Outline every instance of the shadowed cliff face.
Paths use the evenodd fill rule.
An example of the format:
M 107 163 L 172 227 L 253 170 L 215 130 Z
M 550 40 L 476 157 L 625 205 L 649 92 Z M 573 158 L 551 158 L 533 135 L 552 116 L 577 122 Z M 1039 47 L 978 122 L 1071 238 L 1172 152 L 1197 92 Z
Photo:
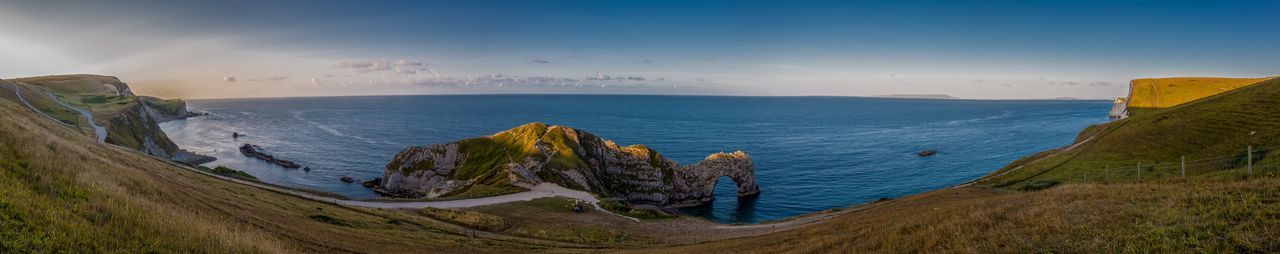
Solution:
M 154 156 L 170 159 L 181 160 L 186 157 L 158 126 L 159 122 L 176 119 L 187 115 L 185 102 L 178 100 L 165 100 L 152 97 L 136 96 L 126 84 L 114 76 L 82 75 L 57 75 L 14 79 L 3 93 L 14 93 L 13 99 L 26 100 L 37 110 L 75 128 L 91 125 L 97 125 L 105 128 L 105 142 L 135 149 Z M 75 110 L 86 110 L 94 116 L 92 123 L 75 114 L 60 114 L 56 111 L 69 111 L 74 110 L 66 107 L 75 107 Z M 24 89 L 27 93 L 22 94 L 22 99 L 17 98 L 16 89 Z M 93 132 L 87 135 L 98 135 Z
M 403 151 L 388 164 L 382 181 L 373 186 L 375 190 L 391 196 L 432 198 L 460 196 L 474 196 L 476 189 L 502 189 L 512 186 L 550 182 L 571 188 L 589 191 L 601 196 L 620 198 L 634 204 L 666 206 L 694 206 L 710 202 L 713 196 L 714 186 L 718 177 L 727 176 L 737 184 L 739 196 L 757 195 L 760 191 L 755 182 L 754 165 L 746 152 L 717 153 L 694 165 L 682 166 L 662 156 L 658 152 L 641 145 L 621 146 L 586 132 L 566 127 L 532 123 L 486 137 L 473 138 L 451 143 L 409 148 Z

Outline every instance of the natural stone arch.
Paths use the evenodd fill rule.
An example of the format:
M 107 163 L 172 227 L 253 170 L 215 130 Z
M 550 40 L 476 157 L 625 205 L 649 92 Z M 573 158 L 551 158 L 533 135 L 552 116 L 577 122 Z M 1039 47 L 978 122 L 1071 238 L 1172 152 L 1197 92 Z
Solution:
M 737 197 L 745 197 L 758 195 L 760 190 L 755 180 L 755 168 L 753 163 L 745 152 L 738 151 L 733 153 L 718 153 L 710 155 L 700 163 L 683 168 L 678 172 L 680 180 L 673 184 L 672 191 L 668 194 L 669 199 L 668 206 L 678 207 L 703 205 L 711 202 L 714 198 L 715 187 L 720 177 L 725 176 L 732 180 L 737 188 Z

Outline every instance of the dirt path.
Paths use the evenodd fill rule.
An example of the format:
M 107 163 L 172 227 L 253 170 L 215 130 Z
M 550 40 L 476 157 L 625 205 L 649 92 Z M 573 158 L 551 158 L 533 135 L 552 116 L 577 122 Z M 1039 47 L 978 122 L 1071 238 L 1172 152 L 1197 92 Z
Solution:
M 74 126 L 63 122 L 53 117 L 38 109 L 32 105 L 22 96 L 21 92 L 22 88 L 16 84 L 13 88 L 16 96 L 26 107 L 39 114 L 48 118 L 54 122 L 57 123 L 68 126 Z
M 94 119 L 91 113 L 87 110 L 72 106 L 63 102 L 56 97 L 52 92 L 45 91 L 46 94 L 56 103 L 60 105 L 77 111 L 83 115 L 87 119 L 88 123 L 92 126 L 95 132 L 97 141 L 100 143 L 105 143 L 105 139 L 107 135 L 105 127 L 103 127 L 95 123 Z

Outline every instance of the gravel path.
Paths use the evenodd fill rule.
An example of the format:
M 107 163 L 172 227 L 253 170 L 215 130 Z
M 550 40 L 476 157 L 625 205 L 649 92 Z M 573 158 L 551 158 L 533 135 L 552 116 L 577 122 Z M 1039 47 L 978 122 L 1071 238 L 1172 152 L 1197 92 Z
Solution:
M 103 127 L 95 123 L 94 119 L 91 113 L 87 110 L 72 106 L 61 101 L 58 97 L 51 93 L 46 91 L 45 93 L 48 94 L 53 101 L 63 106 L 77 111 L 81 113 L 88 121 L 95 131 L 96 137 L 99 143 L 105 143 L 105 139 L 107 136 L 106 129 Z

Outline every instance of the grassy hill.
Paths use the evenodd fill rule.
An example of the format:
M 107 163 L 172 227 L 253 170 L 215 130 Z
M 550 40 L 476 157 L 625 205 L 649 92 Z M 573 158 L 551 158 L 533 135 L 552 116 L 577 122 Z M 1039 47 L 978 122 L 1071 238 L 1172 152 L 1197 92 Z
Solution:
M 1269 156 L 1271 147 L 1280 146 L 1280 80 L 1273 79 L 1250 86 L 1169 108 L 1157 109 L 1122 120 L 1090 127 L 1082 132 L 1071 148 L 1050 151 L 1011 164 L 979 182 L 983 186 L 1019 188 L 1036 181 L 1049 182 L 1084 181 L 1091 174 L 1096 182 L 1105 178 L 1135 180 L 1142 174 L 1147 178 L 1180 176 L 1183 157 L 1188 161 L 1189 174 L 1209 174 L 1247 166 L 1247 151 L 1249 146 L 1255 147 L 1254 164 L 1264 167 L 1280 164 L 1280 158 Z
M 105 142 L 136 149 L 154 155 L 169 158 L 178 158 L 179 149 L 159 128 L 156 124 L 173 116 L 186 116 L 185 102 L 178 100 L 165 100 L 152 97 L 134 95 L 125 83 L 114 77 L 83 74 L 21 78 L 5 81 L 0 87 L 7 88 L 2 98 L 17 102 L 25 101 L 38 110 L 79 130 L 86 135 L 96 136 L 93 125 L 103 126 L 106 131 Z M 78 109 L 87 110 L 92 116 L 93 122 L 78 112 Z
M 89 137 L 47 119 L 10 100 L 0 100 L 0 180 L 0 251 L 22 253 L 39 252 L 72 253 L 116 252 L 129 253 L 197 253 L 214 252 L 287 253 L 292 252 L 323 253 L 518 252 L 545 249 L 566 244 L 533 239 L 475 238 L 464 236 L 462 227 L 406 212 L 345 207 L 311 201 L 206 176 L 164 160 L 106 144 L 99 144 Z
M 1175 106 L 1217 94 L 1229 91 L 1268 80 L 1269 78 L 1230 78 L 1208 77 L 1174 77 L 1172 78 L 1146 78 L 1132 80 L 1130 84 L 1130 93 L 1128 107 L 1132 113 L 1141 114 L 1151 109 L 1166 108 Z

